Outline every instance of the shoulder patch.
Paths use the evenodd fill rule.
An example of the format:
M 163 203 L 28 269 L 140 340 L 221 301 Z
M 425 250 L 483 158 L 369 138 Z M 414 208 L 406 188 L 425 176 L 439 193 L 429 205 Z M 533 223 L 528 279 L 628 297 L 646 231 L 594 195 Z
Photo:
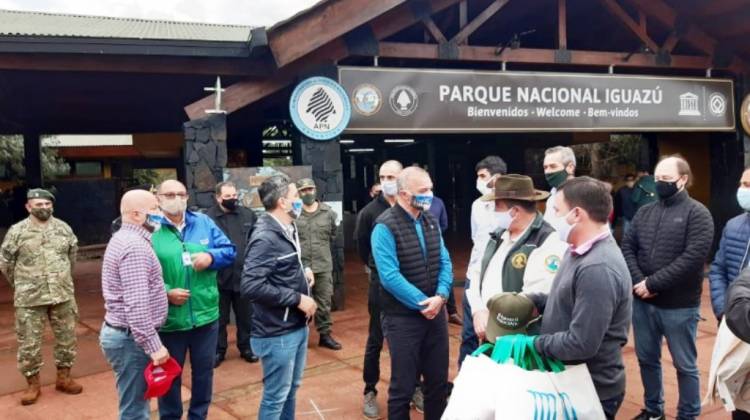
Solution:
M 545 268 L 548 272 L 552 273 L 556 273 L 558 271 L 560 264 L 561 260 L 559 256 L 555 255 L 550 255 L 545 258 L 544 262 Z

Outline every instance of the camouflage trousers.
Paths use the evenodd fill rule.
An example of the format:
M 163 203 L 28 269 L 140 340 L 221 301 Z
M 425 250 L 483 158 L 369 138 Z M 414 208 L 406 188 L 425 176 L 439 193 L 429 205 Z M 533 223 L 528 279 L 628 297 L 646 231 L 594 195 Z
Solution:
M 71 368 L 76 358 L 76 340 L 75 329 L 78 318 L 78 312 L 75 299 L 55 305 L 49 305 L 30 307 L 17 307 L 15 314 L 15 325 L 18 344 L 17 363 L 19 371 L 26 377 L 38 374 L 43 364 L 41 350 L 45 326 L 45 320 L 49 320 L 55 338 L 54 357 L 56 366 L 60 368 Z

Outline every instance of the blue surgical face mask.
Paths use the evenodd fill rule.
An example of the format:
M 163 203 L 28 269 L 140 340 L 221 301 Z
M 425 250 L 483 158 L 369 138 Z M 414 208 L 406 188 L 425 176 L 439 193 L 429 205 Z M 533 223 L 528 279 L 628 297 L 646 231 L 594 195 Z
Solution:
M 382 193 L 386 195 L 386 196 L 393 197 L 397 195 L 398 191 L 397 185 L 396 181 L 384 181 L 381 183 L 381 187 Z
M 303 207 L 303 202 L 301 199 L 297 198 L 291 202 L 291 208 L 288 213 L 291 218 L 296 219 L 301 215 Z
M 750 212 L 750 188 L 740 187 L 737 191 L 737 199 L 740 206 L 744 211 Z
M 431 206 L 433 199 L 433 192 L 423 194 L 418 194 L 412 195 L 411 204 L 412 207 L 418 210 L 424 211 L 428 211 Z

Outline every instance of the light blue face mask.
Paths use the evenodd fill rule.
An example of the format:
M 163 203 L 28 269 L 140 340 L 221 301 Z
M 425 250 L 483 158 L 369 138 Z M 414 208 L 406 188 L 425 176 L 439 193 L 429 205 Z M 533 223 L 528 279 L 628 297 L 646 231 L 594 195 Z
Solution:
M 416 209 L 424 211 L 428 211 L 433 201 L 433 196 L 432 192 L 427 194 L 421 194 L 413 195 L 411 202 L 412 207 L 416 208 Z
M 740 187 L 737 191 L 737 199 L 739 204 L 745 211 L 750 212 L 750 188 Z
M 295 199 L 292 203 L 292 207 L 289 214 L 293 219 L 296 219 L 301 215 L 303 207 L 303 201 L 300 199 Z

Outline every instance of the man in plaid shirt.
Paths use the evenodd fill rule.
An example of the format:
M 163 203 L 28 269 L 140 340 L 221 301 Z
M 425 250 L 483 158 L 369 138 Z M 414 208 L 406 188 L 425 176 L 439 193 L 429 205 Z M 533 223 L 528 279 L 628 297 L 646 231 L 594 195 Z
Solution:
M 109 241 L 103 260 L 102 277 L 102 288 L 106 312 L 100 336 L 100 343 L 105 356 L 115 373 L 119 402 L 120 419 L 149 419 L 149 401 L 143 398 L 147 387 L 143 373 L 150 360 L 157 366 L 167 361 L 170 355 L 158 336 L 158 330 L 166 320 L 168 304 L 160 264 L 152 248 L 151 236 L 156 226 L 149 221 L 149 214 L 158 214 L 157 198 L 150 192 L 142 190 L 133 190 L 124 194 L 121 203 L 122 226 Z

